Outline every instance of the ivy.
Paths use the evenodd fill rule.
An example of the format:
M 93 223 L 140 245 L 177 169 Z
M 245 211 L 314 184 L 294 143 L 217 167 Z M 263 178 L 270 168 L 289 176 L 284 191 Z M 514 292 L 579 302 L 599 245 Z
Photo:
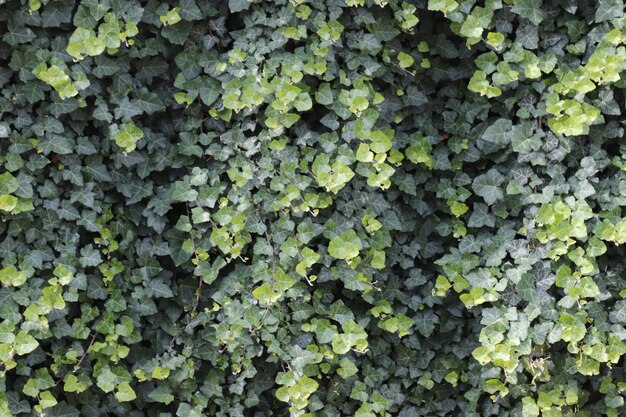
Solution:
M 402 417 L 456 415 L 564 416 L 623 415 L 626 385 L 623 381 L 625 341 L 626 148 L 622 145 L 626 59 L 624 1 L 489 0 L 482 2 L 454 0 L 275 0 L 189 0 L 166 2 L 0 0 L 0 218 L 0 416 L 313 416 Z

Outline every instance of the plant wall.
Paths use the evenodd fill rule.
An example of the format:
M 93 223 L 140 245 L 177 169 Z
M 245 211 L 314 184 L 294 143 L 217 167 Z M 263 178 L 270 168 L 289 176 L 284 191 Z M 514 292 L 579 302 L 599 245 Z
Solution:
M 0 0 L 0 416 L 101 416 L 164 417 L 230 416 L 357 417 L 480 416 L 525 417 L 624 416 L 626 332 L 626 146 L 624 142 L 626 17 L 623 0 L 179 0 Z

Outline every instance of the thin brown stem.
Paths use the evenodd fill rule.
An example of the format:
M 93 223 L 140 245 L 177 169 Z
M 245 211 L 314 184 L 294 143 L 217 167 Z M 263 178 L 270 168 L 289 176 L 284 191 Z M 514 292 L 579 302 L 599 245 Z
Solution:
M 88 354 L 89 350 L 92 346 L 97 336 L 97 332 L 94 332 L 94 333 L 87 348 L 84 353 L 75 366 L 73 371 L 74 373 L 78 370 L 79 370 L 82 363 L 86 358 Z

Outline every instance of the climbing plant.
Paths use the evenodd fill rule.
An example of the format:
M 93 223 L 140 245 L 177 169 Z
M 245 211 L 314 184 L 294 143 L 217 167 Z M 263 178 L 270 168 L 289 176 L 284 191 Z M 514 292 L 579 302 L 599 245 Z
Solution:
M 626 147 L 624 143 L 626 17 L 623 0 L 179 0 L 0 0 L 0 416 L 96 416 L 197 417 L 201 416 L 406 417 L 456 415 L 529 417 L 624 416 L 626 333 Z

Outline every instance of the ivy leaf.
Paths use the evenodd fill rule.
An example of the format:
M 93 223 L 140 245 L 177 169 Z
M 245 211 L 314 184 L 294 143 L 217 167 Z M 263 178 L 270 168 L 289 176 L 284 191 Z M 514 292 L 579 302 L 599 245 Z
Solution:
M 413 317 L 413 321 L 415 325 L 416 330 L 420 332 L 423 336 L 428 337 L 434 332 L 435 324 L 439 321 L 436 315 L 429 311 L 430 312 L 419 313 Z
M 89 267 L 87 266 L 96 267 L 102 263 L 102 258 L 98 250 L 94 249 L 92 245 L 87 245 L 80 250 L 80 264 L 84 267 Z
M 102 54 L 106 47 L 105 42 L 97 36 L 94 31 L 89 29 L 78 27 L 70 37 L 67 49 L 68 54 L 76 59 L 80 60 L 84 58 L 84 55 L 91 56 L 96 56 Z
M 315 98 L 318 103 L 324 105 L 329 105 L 333 103 L 334 99 L 332 90 L 329 83 L 322 83 L 319 87 L 315 94 Z
M 174 401 L 174 397 L 171 393 L 171 389 L 168 386 L 160 385 L 148 394 L 149 398 L 157 402 L 167 405 Z
M 16 266 L 10 265 L 0 270 L 0 282 L 5 286 L 15 286 L 15 287 L 23 285 L 27 279 L 26 275 L 21 271 L 17 270 Z
M 624 4 L 623 0 L 598 0 L 597 4 L 598 3 L 595 15 L 595 22 L 611 21 L 615 20 L 624 16 Z
M 2 40 L 12 46 L 27 43 L 31 41 L 36 38 L 35 33 L 29 28 L 23 25 L 18 25 L 14 20 L 9 20 L 7 24 L 7 31 L 2 35 Z
M 230 0 L 228 1 L 229 7 L 231 12 L 234 13 L 240 12 L 249 8 L 250 4 L 248 0 Z
M 404 69 L 408 68 L 413 65 L 414 61 L 413 57 L 412 56 L 401 51 L 402 52 L 399 52 L 397 57 L 399 62 L 400 67 Z
M 363 247 L 360 239 L 354 230 L 350 229 L 331 239 L 328 249 L 329 253 L 333 258 L 346 260 L 348 261 L 358 256 Z
M 458 3 L 454 0 L 428 0 L 428 10 L 439 11 L 446 13 L 453 11 L 458 7 Z
M 72 84 L 71 79 L 60 67 L 54 65 L 47 67 L 45 63 L 41 63 L 33 70 L 33 74 L 39 79 L 52 86 L 58 93 L 60 98 L 63 99 L 75 96 L 79 93 L 76 87 Z
M 173 292 L 171 288 L 165 284 L 159 281 L 153 280 L 150 284 L 150 288 L 153 293 L 155 297 L 164 298 L 170 298 L 174 296 Z
M 612 310 L 609 315 L 610 319 L 613 323 L 626 323 L 626 300 L 618 300 L 615 304 Z
M 546 13 L 541 7 L 544 0 L 516 0 L 514 5 L 511 9 L 511 11 L 517 14 L 530 20 L 533 24 L 538 25 L 545 19 L 548 17 Z
M 56 28 L 60 27 L 64 23 L 70 23 L 72 15 L 72 11 L 74 4 L 73 2 L 68 2 L 66 3 L 54 3 L 47 5 L 41 14 L 41 26 L 45 28 Z
M 253 297 L 261 302 L 261 303 L 269 305 L 274 303 L 280 296 L 281 294 L 273 290 L 272 286 L 267 283 L 265 283 L 255 289 L 252 292 Z
M 56 405 L 57 401 L 54 397 L 50 391 L 44 391 L 39 394 L 39 407 L 43 408 L 43 409 L 52 407 Z
M 542 141 L 538 135 L 533 135 L 531 130 L 528 124 L 524 124 L 522 125 L 516 125 L 512 127 L 511 136 L 511 146 L 514 151 L 520 153 L 528 153 L 539 150 L 542 145 Z
M 482 34 L 484 29 L 481 25 L 480 19 L 473 15 L 469 15 L 465 20 L 462 25 L 460 29 L 460 34 L 466 37 L 471 38 L 480 38 Z
M 498 172 L 497 170 L 492 168 L 486 173 L 476 177 L 472 184 L 472 188 L 476 194 L 482 197 L 488 205 L 492 205 L 497 201 L 502 199 L 504 196 L 501 186 L 505 179 L 503 175 Z
M 115 393 L 115 397 L 118 401 L 123 402 L 127 402 L 135 400 L 137 396 L 135 392 L 127 382 L 123 382 L 118 385 L 117 390 Z
M 38 341 L 33 337 L 27 333 L 20 331 L 17 335 L 15 339 L 14 346 L 15 344 L 15 349 L 18 355 L 25 355 L 35 350 L 39 345 Z
M 352 320 L 348 320 L 342 324 L 343 333 L 336 333 L 333 335 L 332 346 L 334 352 L 338 354 L 346 354 L 352 347 L 356 347 L 357 350 L 364 350 L 367 346 L 367 335 L 362 326 Z
M 7 212 L 13 212 L 16 208 L 18 204 L 19 201 L 17 197 L 10 195 L 1 194 L 0 197 L 0 210 Z
M 182 21 L 177 24 L 163 27 L 161 32 L 164 38 L 168 39 L 171 43 L 179 45 L 183 45 L 188 37 L 193 26 L 192 22 Z
M 539 415 L 539 408 L 534 399 L 530 397 L 523 397 L 522 400 L 522 412 L 524 416 L 534 417 L 538 417 Z
M 80 413 L 78 409 L 64 402 L 60 402 L 60 403 L 53 407 L 47 410 L 45 414 L 49 417 L 79 417 Z
M 170 10 L 164 15 L 159 16 L 159 20 L 165 25 L 163 26 L 173 25 L 181 21 L 181 17 L 179 13 L 180 13 L 181 9 L 180 7 L 176 7 Z
M 96 379 L 96 383 L 99 388 L 103 391 L 107 393 L 113 391 L 117 382 L 117 376 L 108 368 L 103 368 L 98 375 Z
M 341 359 L 339 363 L 340 367 L 337 371 L 338 374 L 344 379 L 346 379 L 353 375 L 355 375 L 358 371 L 358 369 L 354 363 L 349 359 L 345 357 Z
M 501 118 L 497 120 L 486 129 L 477 141 L 477 145 L 478 149 L 482 150 L 486 155 L 500 150 L 508 146 L 512 138 L 512 124 L 511 120 Z
M 113 131 L 113 137 L 117 145 L 125 149 L 126 152 L 132 152 L 136 147 L 136 143 L 143 138 L 143 132 L 136 126 L 131 122 L 125 123 L 119 128 L 116 127 Z

